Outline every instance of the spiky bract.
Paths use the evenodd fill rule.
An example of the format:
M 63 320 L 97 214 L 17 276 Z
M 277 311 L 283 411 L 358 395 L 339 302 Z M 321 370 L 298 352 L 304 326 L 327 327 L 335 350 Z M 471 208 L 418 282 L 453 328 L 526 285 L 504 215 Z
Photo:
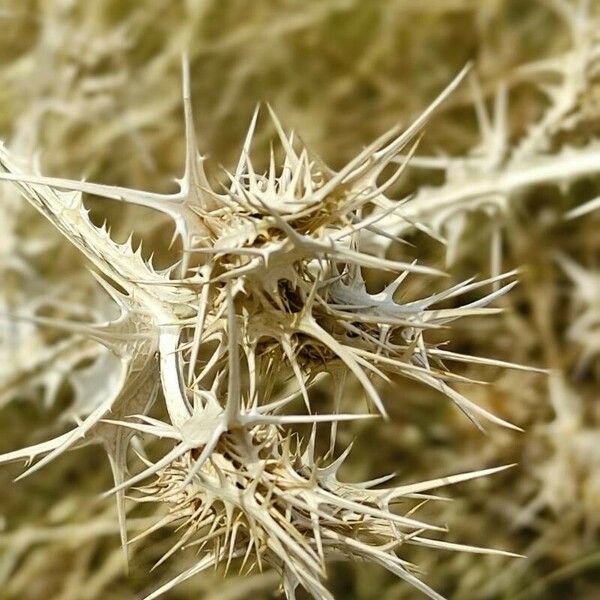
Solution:
M 121 311 L 117 319 L 87 325 L 63 319 L 27 317 L 40 324 L 55 326 L 98 342 L 119 359 L 114 363 L 94 362 L 89 380 L 104 372 L 107 383 L 93 401 L 75 403 L 73 413 L 78 426 L 55 439 L 0 456 L 0 461 L 40 458 L 26 473 L 35 471 L 70 448 L 93 442 L 103 444 L 113 467 L 123 544 L 126 540 L 124 490 L 156 474 L 159 479 L 145 489 L 145 498 L 172 505 L 169 521 L 186 521 L 187 528 L 176 548 L 188 543 L 206 544 L 206 552 L 197 565 L 172 584 L 214 563 L 252 556 L 281 570 L 285 593 L 291 598 L 298 583 L 319 599 L 330 597 L 321 581 L 327 559 L 361 558 L 379 563 L 435 598 L 439 596 L 414 577 L 395 551 L 403 542 L 468 550 L 422 537 L 419 532 L 434 528 L 392 511 L 393 500 L 416 497 L 446 480 L 387 490 L 370 490 L 370 486 L 340 483 L 335 476 L 338 462 L 320 468 L 311 443 L 307 452 L 289 430 L 298 424 L 330 423 L 329 459 L 334 453 L 338 423 L 375 416 L 347 411 L 346 376 L 359 380 L 371 412 L 388 416 L 377 382 L 397 373 L 444 393 L 478 426 L 481 419 L 513 427 L 453 389 L 448 382 L 465 380 L 446 369 L 446 360 L 515 367 L 498 361 L 456 354 L 426 340 L 428 329 L 440 329 L 458 318 L 498 311 L 485 306 L 511 288 L 513 272 L 477 282 L 471 279 L 421 298 L 399 301 L 398 293 L 407 277 L 435 277 L 441 272 L 413 261 L 378 258 L 365 251 L 364 237 L 379 236 L 387 241 L 402 242 L 378 225 L 385 215 L 403 219 L 404 203 L 390 201 L 385 195 L 405 170 L 406 159 L 381 181 L 388 168 L 403 151 L 410 158 L 416 138 L 431 113 L 461 81 L 464 71 L 406 131 L 392 130 L 379 138 L 336 173 L 285 131 L 271 110 L 280 147 L 272 152 L 265 173 L 256 170 L 249 155 L 258 112 L 252 120 L 238 166 L 217 189 L 211 186 L 195 144 L 187 68 L 184 62 L 184 92 L 187 160 L 178 193 L 164 195 L 102 185 L 44 177 L 30 172 L 3 147 L 0 152 L 1 179 L 15 181 L 22 195 L 92 262 L 98 281 Z M 88 193 L 161 211 L 172 219 L 181 245 L 181 262 L 161 272 L 128 244 L 115 244 L 107 228 L 93 225 L 81 196 Z M 173 448 L 133 477 L 127 477 L 127 450 L 132 437 L 141 433 L 174 440 Z M 325 375 L 332 379 L 330 406 L 319 414 L 309 388 Z M 370 292 L 364 278 L 367 269 L 386 271 L 392 281 L 379 293 Z M 491 283 L 497 287 L 491 293 L 455 306 L 447 303 Z M 148 415 L 161 389 L 168 418 L 164 422 Z M 457 480 L 483 475 L 484 471 L 460 476 Z

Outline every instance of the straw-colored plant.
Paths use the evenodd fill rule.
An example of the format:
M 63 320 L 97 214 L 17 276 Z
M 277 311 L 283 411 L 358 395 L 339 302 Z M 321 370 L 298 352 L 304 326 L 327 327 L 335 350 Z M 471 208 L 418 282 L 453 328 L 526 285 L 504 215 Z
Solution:
M 429 492 L 439 486 L 497 472 L 504 466 L 416 484 L 380 489 L 388 477 L 358 484 L 342 483 L 336 476 L 350 446 L 335 460 L 337 426 L 342 422 L 388 415 L 375 381 L 395 372 L 441 391 L 480 428 L 480 419 L 516 428 L 465 397 L 448 384 L 466 380 L 448 370 L 444 363 L 453 361 L 516 367 L 509 363 L 457 354 L 428 341 L 427 334 L 463 317 L 498 312 L 485 306 L 513 287 L 513 272 L 478 282 L 468 280 L 420 299 L 398 299 L 406 277 L 436 277 L 440 272 L 413 262 L 376 258 L 362 249 L 364 233 L 402 242 L 379 227 L 383 214 L 403 216 L 406 203 L 388 200 L 385 194 L 404 172 L 406 160 L 388 174 L 386 168 L 409 147 L 409 158 L 427 118 L 461 81 L 464 71 L 407 130 L 386 132 L 337 173 L 285 131 L 271 110 L 281 147 L 272 153 L 265 173 L 256 172 L 249 154 L 259 111 L 253 116 L 237 168 L 215 189 L 208 180 L 195 142 L 187 68 L 184 63 L 184 95 L 187 154 L 179 193 L 167 195 L 35 175 L 5 148 L 1 150 L 2 179 L 14 181 L 23 197 L 39 210 L 93 265 L 95 277 L 121 312 L 115 320 L 86 324 L 66 319 L 25 315 L 12 316 L 70 332 L 101 344 L 117 361 L 101 353 L 90 368 L 83 397 L 95 386 L 93 401 L 76 404 L 73 413 L 77 426 L 56 438 L 2 455 L 0 461 L 37 460 L 23 475 L 33 473 L 71 448 L 91 443 L 101 443 L 109 457 L 113 471 L 123 546 L 127 545 L 125 490 L 153 476 L 137 501 L 165 503 L 170 510 L 151 530 L 171 524 L 180 524 L 179 539 L 163 559 L 185 546 L 198 546 L 203 553 L 195 565 L 147 597 L 153 599 L 181 581 L 213 565 L 239 559 L 242 569 L 268 565 L 280 572 L 284 594 L 292 599 L 299 584 L 317 598 L 331 598 L 322 581 L 328 560 L 360 559 L 380 564 L 433 598 L 441 597 L 414 576 L 412 566 L 396 554 L 404 543 L 476 552 L 495 552 L 438 540 L 427 533 L 441 529 L 394 510 L 400 501 L 431 500 Z M 174 237 L 181 242 L 181 261 L 159 271 L 131 243 L 115 244 L 107 228 L 94 226 L 82 199 L 88 193 L 164 212 L 174 221 Z M 128 447 L 137 433 L 172 440 L 172 449 L 134 475 L 127 475 Z M 357 379 L 374 414 L 345 413 L 347 376 Z M 324 413 L 311 397 L 311 387 L 324 376 L 330 377 L 332 402 Z M 370 293 L 363 277 L 368 269 L 390 273 L 393 280 L 379 293 Z M 501 287 L 476 300 L 471 299 L 447 309 L 441 303 L 504 281 Z M 330 423 L 330 447 L 322 458 L 316 457 L 317 432 L 323 423 Z M 169 418 L 164 421 L 148 415 L 160 394 Z M 313 425 L 307 442 L 292 427 L 304 424 Z
M 153 594 L 182 582 L 168 597 L 256 598 L 281 581 L 290 596 L 297 580 L 316 594 L 337 593 L 360 600 L 413 598 L 419 580 L 457 600 L 596 597 L 597 507 L 598 256 L 599 5 L 588 0 L 414 2 L 410 0 L 255 3 L 251 12 L 237 2 L 8 0 L 0 11 L 0 128 L 6 141 L 4 179 L 0 204 L 0 395 L 4 460 L 32 459 L 35 476 L 13 486 L 18 464 L 0 470 L 0 483 L 12 486 L 0 504 L 0 585 L 6 598 L 76 600 Z M 345 178 L 332 183 L 358 148 L 398 119 L 409 121 L 466 60 L 473 72 L 434 112 L 418 149 L 419 122 L 388 157 L 400 130 L 369 147 Z M 466 485 L 460 503 L 433 502 L 439 475 L 516 462 L 521 467 Z M 197 130 L 216 161 L 196 157 L 190 106 L 186 98 L 186 136 L 179 115 L 179 55 L 185 50 L 191 57 Z M 502 370 L 492 387 L 469 384 L 482 378 L 482 363 L 503 366 L 468 354 L 552 367 L 551 379 Z M 426 265 L 437 266 L 444 253 L 452 282 L 490 271 L 488 300 L 505 309 L 501 318 L 486 319 L 474 280 L 454 288 Z M 434 527 L 447 523 L 454 539 L 519 552 L 526 560 L 464 552 L 438 552 L 429 546 L 455 548 Z M 238 144 L 256 101 L 268 99 L 304 136 L 287 134 L 277 119 L 254 118 L 237 166 Z M 98 468 L 96 447 L 66 453 L 87 444 L 102 444 L 111 458 L 120 524 L 111 503 L 92 502 L 93 495 L 111 487 L 109 469 Z M 444 393 L 482 427 L 488 417 L 520 425 L 525 433 L 494 427 L 485 438 L 462 413 L 439 401 Z M 167 189 L 186 146 L 189 166 L 176 194 L 138 192 Z M 349 483 L 397 470 L 402 478 L 368 487 Z M 121 188 L 42 177 L 41 173 L 121 184 Z M 133 568 L 126 578 L 117 542 L 119 529 Z M 131 229 L 144 244 L 137 257 L 123 241 Z M 518 266 L 520 285 L 507 294 L 513 276 L 500 274 Z M 181 581 L 212 562 L 223 568 Z M 173 266 L 169 272 L 148 266 L 150 251 L 160 266 Z M 329 185 L 318 209 L 310 201 Z M 107 217 L 110 236 L 94 228 Z M 217 162 L 232 168 L 215 175 Z M 89 261 L 102 286 L 87 272 Z

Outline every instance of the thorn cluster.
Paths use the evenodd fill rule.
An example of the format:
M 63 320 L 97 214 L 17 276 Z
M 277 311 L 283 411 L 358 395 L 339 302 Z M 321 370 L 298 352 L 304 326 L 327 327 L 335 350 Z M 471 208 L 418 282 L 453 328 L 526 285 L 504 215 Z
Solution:
M 435 599 L 438 595 L 414 576 L 396 552 L 402 543 L 480 551 L 423 537 L 423 533 L 437 528 L 396 513 L 393 505 L 401 498 L 429 500 L 423 493 L 441 485 L 492 473 L 495 469 L 404 487 L 371 489 L 382 481 L 353 485 L 340 482 L 335 474 L 348 451 L 325 467 L 313 455 L 318 424 L 330 423 L 329 461 L 334 454 L 338 423 L 388 414 L 378 384 L 399 373 L 443 393 L 480 428 L 480 419 L 516 428 L 468 399 L 449 384 L 466 380 L 448 370 L 445 363 L 453 361 L 516 367 L 507 363 L 454 353 L 426 340 L 428 329 L 441 329 L 460 317 L 498 312 L 487 305 L 512 287 L 513 272 L 477 282 L 471 279 L 416 300 L 398 300 L 406 278 L 441 276 L 438 270 L 411 262 L 374 257 L 364 249 L 364 234 L 402 242 L 379 224 L 385 216 L 403 219 L 405 203 L 392 201 L 385 195 L 402 174 L 427 118 L 463 79 L 463 72 L 405 132 L 393 129 L 376 140 L 336 173 L 284 129 L 270 109 L 280 148 L 272 151 L 266 172 L 257 171 L 249 155 L 259 110 L 253 117 L 237 167 L 217 190 L 210 183 L 195 141 L 187 64 L 184 60 L 184 97 L 186 133 L 186 163 L 178 192 L 167 195 L 47 177 L 24 170 L 5 147 L 0 148 L 1 179 L 14 181 L 23 196 L 93 263 L 96 278 L 121 311 L 118 319 L 89 324 L 33 316 L 37 323 L 58 327 L 101 344 L 119 361 L 94 404 L 84 403 L 75 417 L 78 426 L 54 439 L 0 456 L 0 462 L 38 459 L 23 475 L 34 472 L 70 448 L 93 442 L 103 444 L 113 469 L 122 540 L 126 547 L 125 490 L 154 475 L 155 481 L 142 489 L 141 500 L 168 504 L 170 513 L 158 526 L 179 522 L 185 529 L 173 550 L 197 544 L 204 552 L 197 565 L 151 595 L 150 599 L 212 564 L 240 559 L 242 567 L 267 563 L 281 572 L 284 592 L 292 599 L 299 584 L 316 598 L 331 598 L 322 582 L 327 560 L 357 558 L 379 563 Z M 158 210 L 172 218 L 181 247 L 181 261 L 160 272 L 131 243 L 115 244 L 107 227 L 93 225 L 82 199 L 85 193 Z M 172 450 L 134 476 L 127 475 L 127 452 L 131 439 L 139 433 L 172 440 Z M 373 414 L 358 414 L 347 411 L 347 377 L 357 379 Z M 327 375 L 331 381 L 331 409 L 319 414 L 310 388 Z M 364 279 L 367 268 L 392 273 L 392 281 L 380 292 L 371 294 Z M 294 425 L 313 424 L 313 435 L 306 445 L 291 432 Z M 489 284 L 497 288 L 479 299 L 455 300 Z M 148 414 L 158 397 L 164 399 L 164 421 Z M 403 151 L 407 156 L 388 173 Z

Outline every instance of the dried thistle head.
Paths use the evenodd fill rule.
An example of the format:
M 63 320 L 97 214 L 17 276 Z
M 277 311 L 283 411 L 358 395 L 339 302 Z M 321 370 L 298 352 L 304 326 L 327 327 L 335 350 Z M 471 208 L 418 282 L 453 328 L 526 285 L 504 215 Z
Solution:
M 142 488 L 138 501 L 163 503 L 168 509 L 167 514 L 138 539 L 160 527 L 176 526 L 176 542 L 158 563 L 162 562 L 184 547 L 197 550 L 201 557 L 195 565 L 151 594 L 147 599 L 156 598 L 184 580 L 210 567 L 223 564 L 226 573 L 233 561 L 242 573 L 271 566 L 280 573 L 286 598 L 295 598 L 295 590 L 299 585 L 316 598 L 333 598 L 322 583 L 329 561 L 368 561 L 382 566 L 434 599 L 442 598 L 415 576 L 416 567 L 397 555 L 404 544 L 471 552 L 488 552 L 483 549 L 431 539 L 426 534 L 443 529 L 415 519 L 412 515 L 417 506 L 400 515 L 397 509 L 402 503 L 416 504 L 436 498 L 427 493 L 441 486 L 493 473 L 503 469 L 493 469 L 409 485 L 382 489 L 380 485 L 391 479 L 393 475 L 368 482 L 351 484 L 340 481 L 336 475 L 351 448 L 335 460 L 322 462 L 315 459 L 315 428 L 307 443 L 273 425 L 260 425 L 249 428 L 240 428 L 221 434 L 202 470 L 196 470 L 198 453 L 189 451 L 162 468 L 153 482 Z M 155 434 L 164 435 L 156 424 Z
M 196 543 L 206 550 L 198 564 L 151 597 L 212 564 L 253 556 L 281 571 L 288 598 L 300 584 L 317 598 L 330 597 L 321 581 L 327 560 L 355 558 L 376 561 L 434 598 L 440 597 L 413 576 L 394 550 L 404 543 L 469 550 L 420 536 L 421 532 L 437 528 L 393 512 L 392 505 L 400 498 L 425 499 L 422 493 L 447 482 L 488 474 L 482 471 L 449 479 L 384 490 L 370 488 L 380 482 L 352 485 L 339 482 L 335 474 L 343 457 L 324 467 L 314 457 L 314 439 L 305 444 L 293 436 L 290 428 L 303 424 L 331 423 L 328 461 L 333 456 L 339 422 L 374 417 L 345 411 L 346 377 L 355 377 L 364 391 L 368 407 L 386 418 L 387 413 L 376 382 L 400 373 L 443 393 L 479 427 L 480 419 L 515 428 L 456 391 L 449 383 L 466 380 L 448 370 L 444 363 L 455 361 L 516 367 L 506 363 L 454 353 L 426 340 L 429 329 L 440 329 L 460 317 L 498 312 L 485 306 L 510 289 L 513 272 L 477 282 L 471 279 L 420 299 L 399 301 L 396 294 L 407 277 L 438 277 L 440 271 L 408 261 L 376 258 L 364 250 L 364 235 L 377 236 L 396 242 L 402 241 L 379 226 L 383 214 L 403 218 L 404 203 L 391 201 L 385 194 L 404 172 L 406 159 L 382 182 L 387 167 L 409 146 L 408 158 L 416 146 L 415 140 L 430 114 L 459 83 L 464 73 L 405 131 L 392 130 L 379 138 L 336 173 L 285 131 L 271 110 L 284 159 L 279 163 L 273 151 L 266 172 L 256 172 L 249 154 L 258 112 L 252 120 L 237 167 L 217 190 L 210 183 L 195 143 L 187 67 L 184 62 L 184 94 L 187 159 L 178 192 L 166 195 L 29 174 L 5 148 L 0 149 L 1 179 L 15 181 L 22 195 L 93 263 L 98 281 L 119 309 L 119 316 L 103 323 L 81 324 L 64 319 L 34 318 L 36 322 L 55 326 L 100 343 L 120 361 L 118 376 L 109 378 L 94 402 L 74 406 L 76 427 L 55 439 L 0 456 L 0 461 L 41 458 L 25 474 L 33 472 L 69 449 L 91 442 L 103 444 L 113 469 L 123 544 L 127 543 L 124 490 L 154 475 L 158 479 L 144 489 L 145 499 L 168 504 L 172 508 L 166 522 L 184 522 L 188 528 L 174 548 Z M 95 227 L 82 200 L 85 192 L 151 208 L 171 216 L 181 245 L 181 261 L 160 272 L 131 243 L 115 244 L 106 226 Z M 127 450 L 133 435 L 141 433 L 173 440 L 172 450 L 134 476 L 127 477 Z M 309 388 L 327 374 L 333 382 L 330 411 L 317 415 Z M 393 281 L 378 293 L 371 293 L 365 281 L 365 268 L 393 273 Z M 441 304 L 500 281 L 505 283 L 487 295 L 452 308 Z M 160 396 L 168 416 L 164 422 L 147 414 Z M 291 411 L 297 398 L 304 399 L 304 410 Z

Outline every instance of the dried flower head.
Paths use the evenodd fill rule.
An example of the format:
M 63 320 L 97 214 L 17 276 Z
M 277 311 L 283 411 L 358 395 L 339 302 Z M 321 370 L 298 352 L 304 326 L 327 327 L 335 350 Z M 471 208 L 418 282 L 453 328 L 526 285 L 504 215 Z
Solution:
M 377 562 L 434 598 L 440 597 L 417 579 L 396 552 L 402 543 L 480 551 L 423 537 L 426 531 L 440 529 L 394 511 L 398 499 L 430 499 L 424 493 L 444 484 L 492 473 L 495 469 L 402 487 L 374 489 L 382 480 L 360 484 L 341 483 L 335 475 L 349 448 L 333 461 L 338 423 L 388 414 L 376 382 L 398 373 L 441 391 L 479 427 L 481 419 L 516 428 L 458 393 L 449 383 L 466 380 L 448 370 L 444 363 L 454 361 L 517 367 L 506 363 L 454 353 L 428 341 L 426 334 L 464 316 L 498 312 L 485 306 L 513 287 L 513 272 L 477 282 L 471 279 L 423 298 L 400 302 L 396 295 L 408 276 L 433 277 L 441 272 L 415 262 L 375 257 L 364 250 L 364 234 L 402 242 L 379 226 L 384 216 L 403 219 L 405 203 L 392 201 L 384 195 L 401 176 L 429 116 L 463 79 L 464 71 L 406 131 L 390 130 L 336 173 L 286 131 L 269 108 L 281 150 L 272 152 L 266 172 L 257 172 L 249 155 L 259 110 L 254 114 L 238 165 L 218 190 L 211 186 L 195 143 L 187 65 L 184 61 L 184 98 L 187 148 L 185 170 L 176 193 L 167 195 L 34 175 L 4 148 L 0 148 L 1 179 L 15 181 L 22 195 L 92 262 L 99 282 L 119 308 L 120 317 L 101 323 L 83 324 L 64 319 L 31 317 L 37 323 L 55 326 L 98 342 L 118 359 L 117 366 L 97 360 L 87 380 L 96 384 L 104 372 L 106 381 L 92 402 L 75 403 L 76 427 L 55 439 L 0 456 L 0 460 L 39 459 L 25 474 L 32 473 L 70 448 L 93 442 L 103 444 L 113 469 L 123 544 L 127 543 L 124 491 L 154 475 L 155 481 L 143 488 L 140 500 L 167 503 L 170 514 L 156 526 L 181 522 L 186 527 L 174 549 L 195 544 L 205 551 L 197 565 L 156 592 L 151 598 L 206 567 L 239 558 L 243 567 L 266 563 L 281 571 L 284 591 L 290 599 L 299 584 L 317 598 L 330 598 L 322 582 L 327 560 L 356 558 Z M 181 247 L 181 261 L 162 272 L 144 259 L 140 248 L 114 243 L 106 226 L 95 227 L 82 200 L 87 193 L 161 211 L 172 218 Z M 132 436 L 142 433 L 173 440 L 173 449 L 132 477 L 127 476 L 127 452 Z M 347 376 L 357 379 L 373 413 L 356 414 L 345 409 Z M 333 381 L 331 409 L 319 415 L 309 389 L 326 375 Z M 394 274 L 392 282 L 379 293 L 371 293 L 364 280 L 366 268 Z M 330 423 L 330 446 L 323 463 L 315 458 L 315 439 L 319 423 Z M 490 284 L 498 288 L 480 298 L 450 307 L 442 305 Z M 291 431 L 295 424 L 313 424 L 313 436 L 305 443 Z M 164 399 L 167 417 L 164 421 L 148 415 L 158 396 Z M 403 151 L 407 157 L 381 182 L 388 169 Z M 297 398 L 303 399 L 304 409 L 291 410 Z

